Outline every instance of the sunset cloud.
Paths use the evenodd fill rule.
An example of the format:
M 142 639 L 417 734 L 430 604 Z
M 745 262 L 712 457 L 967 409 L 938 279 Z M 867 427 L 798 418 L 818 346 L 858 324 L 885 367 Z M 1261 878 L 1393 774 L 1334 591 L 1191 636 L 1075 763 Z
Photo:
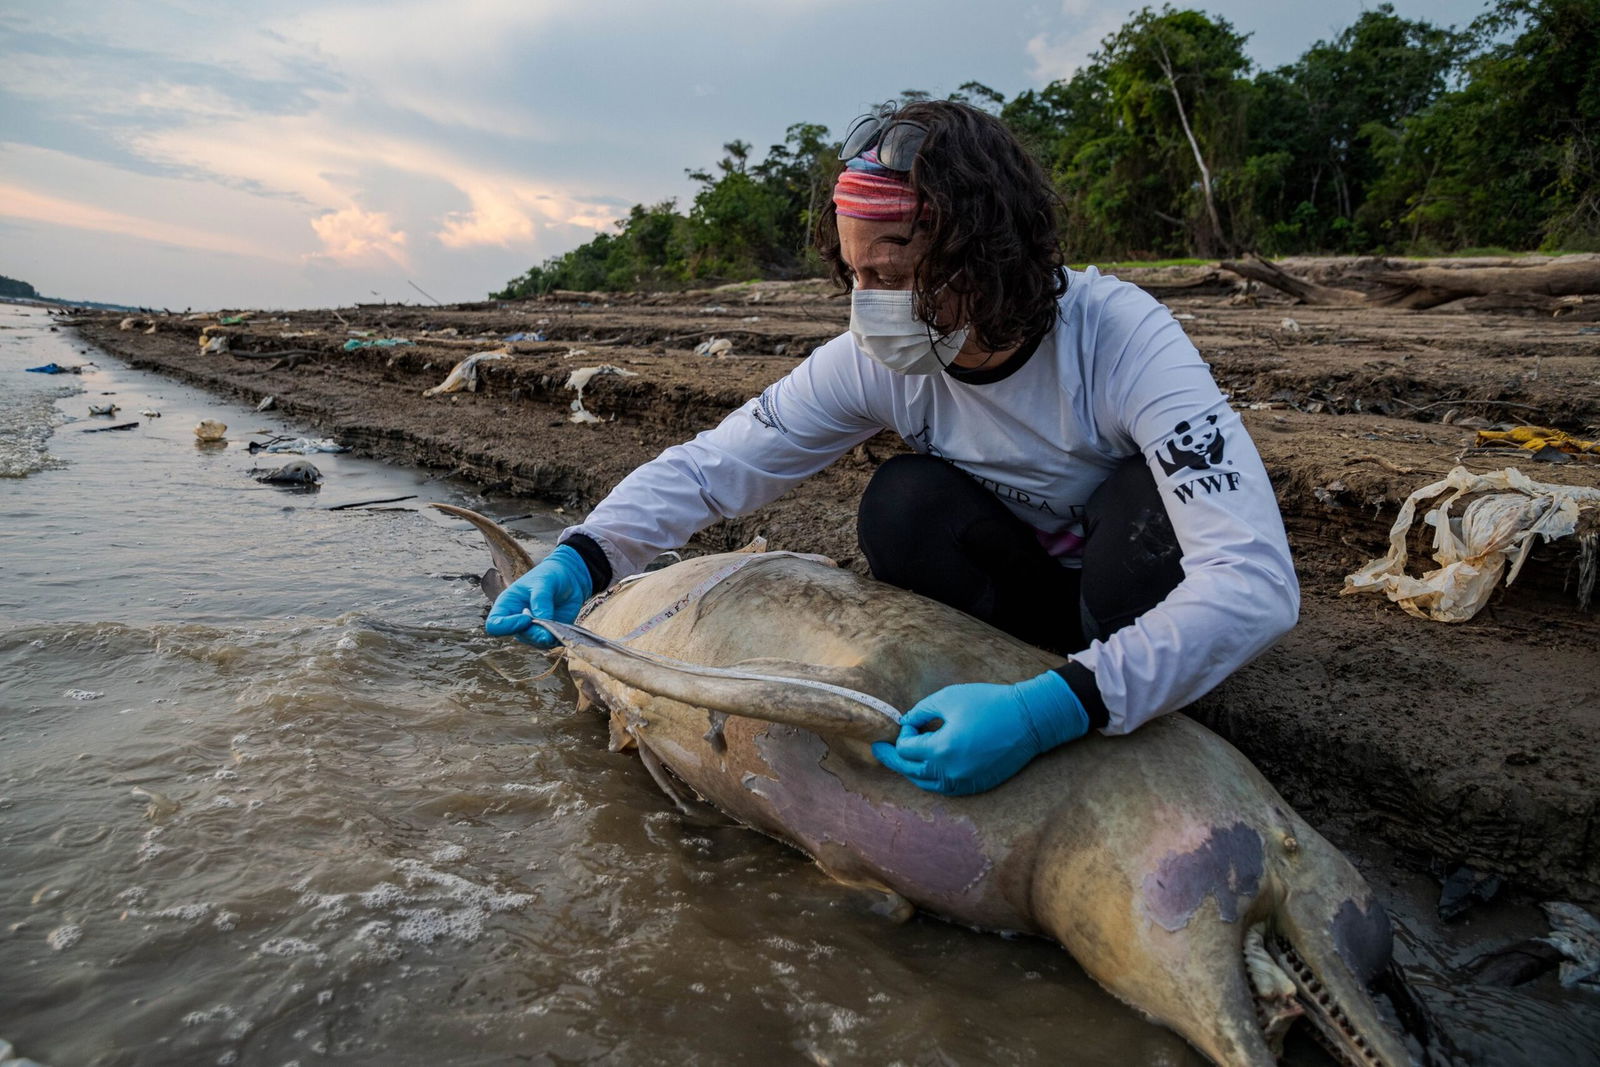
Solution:
M 342 264 L 357 264 L 385 258 L 400 266 L 408 266 L 406 252 L 407 234 L 393 227 L 393 221 L 386 213 L 364 211 L 356 206 L 311 218 L 310 226 L 323 245 L 322 250 L 314 254 Z

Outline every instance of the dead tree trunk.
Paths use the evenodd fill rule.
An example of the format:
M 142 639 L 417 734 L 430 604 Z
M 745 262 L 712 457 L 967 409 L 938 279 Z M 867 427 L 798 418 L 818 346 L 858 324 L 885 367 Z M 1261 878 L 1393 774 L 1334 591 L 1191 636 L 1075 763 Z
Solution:
M 1424 309 L 1459 300 L 1471 300 L 1470 310 L 1548 310 L 1554 312 L 1576 308 L 1583 296 L 1600 295 L 1600 257 L 1583 256 L 1528 267 L 1477 267 L 1455 268 L 1423 267 L 1410 270 L 1383 270 L 1357 280 L 1373 285 L 1371 291 L 1326 286 L 1292 276 L 1258 256 L 1249 261 L 1221 261 L 1220 268 L 1287 293 L 1302 303 L 1315 306 L 1356 306 Z
M 1287 293 L 1305 304 L 1323 306 L 1358 306 L 1368 303 L 1366 295 L 1358 291 L 1325 286 L 1289 275 L 1273 264 L 1258 256 L 1249 261 L 1224 260 L 1219 265 L 1223 269 Z
M 1158 62 L 1174 100 L 1181 125 L 1200 172 L 1204 202 L 1211 228 L 1213 250 L 1221 250 L 1224 244 L 1223 231 L 1213 192 L 1211 172 L 1189 123 L 1183 101 L 1177 86 L 1175 72 L 1164 41 L 1158 38 L 1157 43 L 1160 53 Z

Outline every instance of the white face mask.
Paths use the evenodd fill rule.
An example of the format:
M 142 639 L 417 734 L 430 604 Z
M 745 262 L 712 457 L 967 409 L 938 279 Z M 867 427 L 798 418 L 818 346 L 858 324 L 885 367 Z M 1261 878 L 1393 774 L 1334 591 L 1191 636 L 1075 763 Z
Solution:
M 915 315 L 915 294 L 908 290 L 854 290 L 851 295 L 850 331 L 864 353 L 890 370 L 900 374 L 921 375 L 937 373 L 951 364 L 966 341 L 968 330 L 962 327 L 941 338 Z

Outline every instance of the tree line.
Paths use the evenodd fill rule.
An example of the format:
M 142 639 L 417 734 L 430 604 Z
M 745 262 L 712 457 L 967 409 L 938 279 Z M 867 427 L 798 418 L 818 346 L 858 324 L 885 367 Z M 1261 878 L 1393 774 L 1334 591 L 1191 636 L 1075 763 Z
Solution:
M 1316 42 L 1292 64 L 1258 70 L 1244 51 L 1249 37 L 1218 16 L 1168 6 L 1136 12 L 1070 77 L 1011 97 L 969 81 L 949 97 L 986 109 L 1006 122 L 1044 165 L 1063 201 L 1063 239 L 1075 262 L 1240 254 L 1436 254 L 1474 249 L 1600 251 L 1600 0 L 1495 0 L 1464 30 L 1401 18 L 1388 3 L 1366 12 L 1333 39 Z M 491 297 L 509 300 L 552 290 L 647 289 L 822 273 L 807 239 L 839 166 L 827 127 L 799 122 L 758 161 L 746 141 L 729 142 L 715 168 L 689 172 L 698 187 L 686 212 L 672 200 L 637 206 L 609 233 L 534 267 Z M 907 89 L 900 99 L 927 99 L 928 93 Z

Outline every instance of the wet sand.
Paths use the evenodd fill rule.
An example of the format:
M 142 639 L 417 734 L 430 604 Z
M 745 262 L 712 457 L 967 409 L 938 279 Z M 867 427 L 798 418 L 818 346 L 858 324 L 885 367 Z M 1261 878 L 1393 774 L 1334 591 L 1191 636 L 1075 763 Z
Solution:
M 1524 895 L 1600 904 L 1600 810 L 1592 759 L 1600 736 L 1600 618 L 1577 605 L 1578 539 L 1536 547 L 1515 586 L 1500 589 L 1477 619 L 1455 626 L 1416 620 L 1379 597 L 1339 597 L 1343 575 L 1383 552 L 1400 501 L 1459 464 L 1476 473 L 1514 466 L 1540 481 L 1600 485 L 1600 463 L 1585 458 L 1549 465 L 1509 450 L 1478 450 L 1463 418 L 1548 425 L 1593 437 L 1600 420 L 1600 341 L 1572 319 L 1293 307 L 1267 299 L 1237 307 L 1220 286 L 1173 289 L 1165 275 L 1138 277 L 1173 308 L 1242 412 L 1277 487 L 1305 592 L 1301 625 L 1278 646 L 1188 711 L 1242 749 L 1303 814 L 1338 843 L 1380 841 L 1415 871 L 1463 864 L 1502 874 Z M 847 306 L 818 284 L 761 284 L 666 296 L 558 296 L 533 302 L 430 308 L 399 306 L 252 314 L 243 324 L 216 328 L 217 317 L 159 316 L 123 331 L 121 314 L 78 317 L 81 336 L 130 362 L 250 403 L 272 395 L 280 411 L 371 455 L 458 473 L 493 494 L 541 497 L 577 518 L 638 463 L 717 421 L 846 325 Z M 705 531 L 693 547 L 721 551 L 764 533 L 773 547 L 822 552 L 860 568 L 853 532 L 856 500 L 876 465 L 905 446 L 881 434 L 771 506 Z M 457 361 L 475 352 L 506 349 L 513 357 L 481 365 L 478 390 L 424 398 Z M 570 372 L 607 363 L 634 373 L 593 378 L 582 395 L 597 424 L 570 422 Z M 410 346 L 342 351 L 353 329 L 416 341 Z M 203 329 L 228 335 L 229 355 L 202 355 L 197 342 Z M 693 347 L 714 337 L 733 341 L 722 358 L 693 355 Z M 546 338 L 501 344 L 501 337 L 538 331 Z

